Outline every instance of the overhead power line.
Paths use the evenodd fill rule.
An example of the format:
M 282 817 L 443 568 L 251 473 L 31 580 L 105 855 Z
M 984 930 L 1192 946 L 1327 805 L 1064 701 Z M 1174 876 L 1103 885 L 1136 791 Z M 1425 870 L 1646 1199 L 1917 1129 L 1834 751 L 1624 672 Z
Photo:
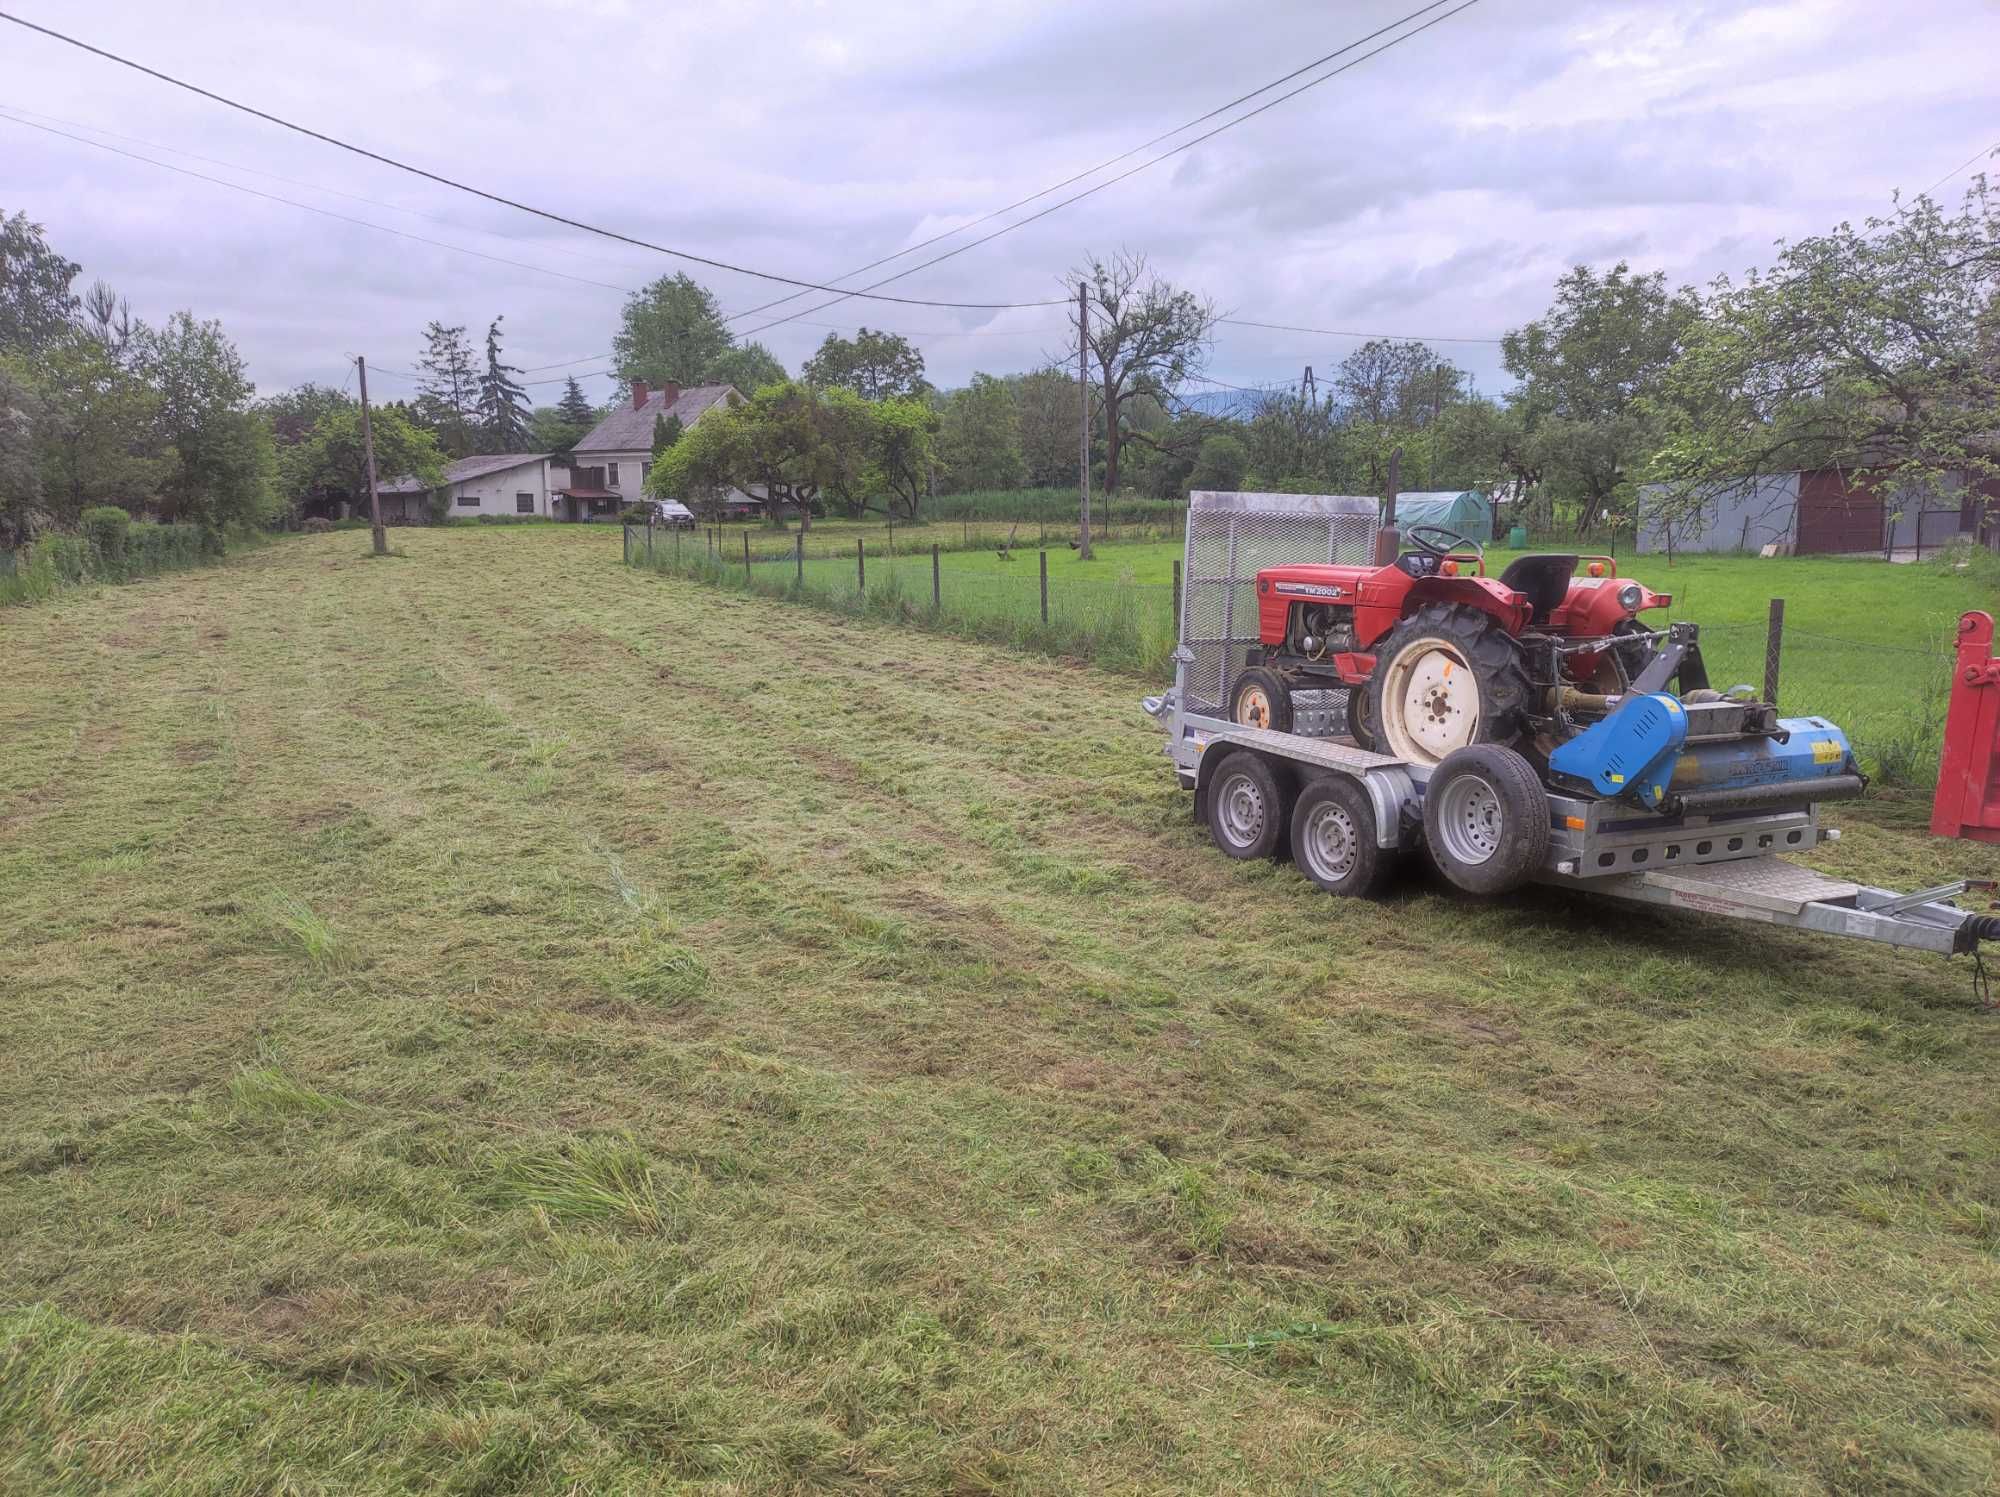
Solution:
M 1188 150 L 1358 66 L 1472 7 L 1480 0 L 1463 0 L 1457 5 L 1326 72 L 1107 179 L 974 240 L 895 273 L 856 291 L 839 291 L 831 300 L 813 305 L 807 312 L 823 310 L 853 296 L 867 296 L 884 286 L 1002 237 Z M 1427 4 L 1372 34 L 1397 28 L 1435 8 Z M 789 315 L 761 325 L 744 336 L 752 336 L 795 319 Z
M 1208 121 L 1325 64 L 1412 19 L 1408 15 L 1212 109 L 1194 119 L 1163 132 L 1119 154 L 1006 205 L 833 278 L 840 282 L 888 264 L 1011 212 L 1116 165 L 1149 148 Z M 795 292 L 733 316 L 748 317 L 796 301 L 804 292 Z M 1411 15 L 1420 15 L 1446 4 L 1448 0 L 1436 0 Z
M 1926 195 L 1934 191 L 1946 182 L 1959 175 L 1984 157 L 2000 152 L 2000 140 L 1991 145 L 1982 148 L 1957 167 L 1943 175 L 1924 190 Z
M 1449 337 L 1390 333 L 1373 333 L 1335 330 L 1226 317 L 1215 320 L 1228 325 L 1333 337 L 1435 343 L 1460 343 L 1498 345 L 1505 340 L 1495 337 L 1453 336 Z
M 835 292 L 837 287 L 757 269 L 671 247 L 582 221 L 422 168 L 246 104 L 46 26 L 0 10 L 1 19 L 240 112 L 345 151 L 469 195 L 604 238 L 709 267 L 813 291 Z M 1025 302 L 976 302 L 875 295 L 864 292 L 845 292 L 842 297 L 856 297 L 899 304 L 977 310 L 999 310 L 1067 304 L 1067 298 Z

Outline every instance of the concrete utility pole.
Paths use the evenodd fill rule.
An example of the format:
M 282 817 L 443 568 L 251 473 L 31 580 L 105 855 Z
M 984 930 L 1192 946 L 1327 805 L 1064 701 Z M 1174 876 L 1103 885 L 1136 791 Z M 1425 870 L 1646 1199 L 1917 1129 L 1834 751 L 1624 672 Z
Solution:
M 359 379 L 360 403 L 372 531 L 373 552 L 377 555 L 387 555 L 386 533 L 381 518 L 368 395 L 365 357 L 357 356 L 356 360 Z
M 1079 343 L 1081 531 L 1080 542 L 1080 556 L 1084 561 L 1093 559 L 1091 534 L 1090 493 L 1090 442 L 1088 352 L 1088 282 L 1080 278 L 1078 287 Z

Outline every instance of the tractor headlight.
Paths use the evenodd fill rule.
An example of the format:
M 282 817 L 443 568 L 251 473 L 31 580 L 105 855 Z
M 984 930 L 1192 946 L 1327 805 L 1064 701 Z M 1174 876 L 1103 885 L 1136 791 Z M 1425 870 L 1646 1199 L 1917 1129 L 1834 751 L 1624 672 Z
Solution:
M 1634 613 L 1638 610 L 1643 598 L 1643 590 L 1638 583 L 1628 583 L 1618 591 L 1617 600 L 1620 606 L 1628 613 Z

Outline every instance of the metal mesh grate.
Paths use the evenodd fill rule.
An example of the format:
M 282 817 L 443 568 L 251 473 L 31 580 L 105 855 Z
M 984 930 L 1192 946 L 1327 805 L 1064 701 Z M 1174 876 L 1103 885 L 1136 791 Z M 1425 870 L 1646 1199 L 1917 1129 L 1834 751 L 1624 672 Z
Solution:
M 1365 564 L 1371 560 L 1378 523 L 1378 502 L 1369 497 L 1197 491 L 1191 496 L 1186 535 L 1180 644 L 1192 655 L 1185 668 L 1183 699 L 1189 711 L 1221 716 L 1231 680 L 1243 667 L 1246 647 L 1257 637 L 1256 573 L 1267 566 L 1303 563 Z

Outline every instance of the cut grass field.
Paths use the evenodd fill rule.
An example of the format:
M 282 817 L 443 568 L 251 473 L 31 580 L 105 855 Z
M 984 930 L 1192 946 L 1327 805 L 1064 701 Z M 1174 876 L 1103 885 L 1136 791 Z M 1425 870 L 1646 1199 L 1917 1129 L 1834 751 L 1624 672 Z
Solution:
M 8 1035 L 0 1086 L 0 1489 L 39 1492 L 887 1490 L 1991 1492 L 2000 1476 L 2000 1026 L 1969 1003 L 1964 964 L 1543 894 L 1477 905 L 1420 881 L 1379 902 L 1330 901 L 1285 867 L 1231 864 L 1195 828 L 1125 678 L 629 571 L 602 533 L 400 532 L 401 558 L 371 563 L 357 535 L 302 538 L 207 571 L 79 594 L 0 617 L 10 681 L 0 700 L 0 942 Z M 1826 865 L 1911 886 L 1992 868 L 1990 853 L 1852 814 Z

